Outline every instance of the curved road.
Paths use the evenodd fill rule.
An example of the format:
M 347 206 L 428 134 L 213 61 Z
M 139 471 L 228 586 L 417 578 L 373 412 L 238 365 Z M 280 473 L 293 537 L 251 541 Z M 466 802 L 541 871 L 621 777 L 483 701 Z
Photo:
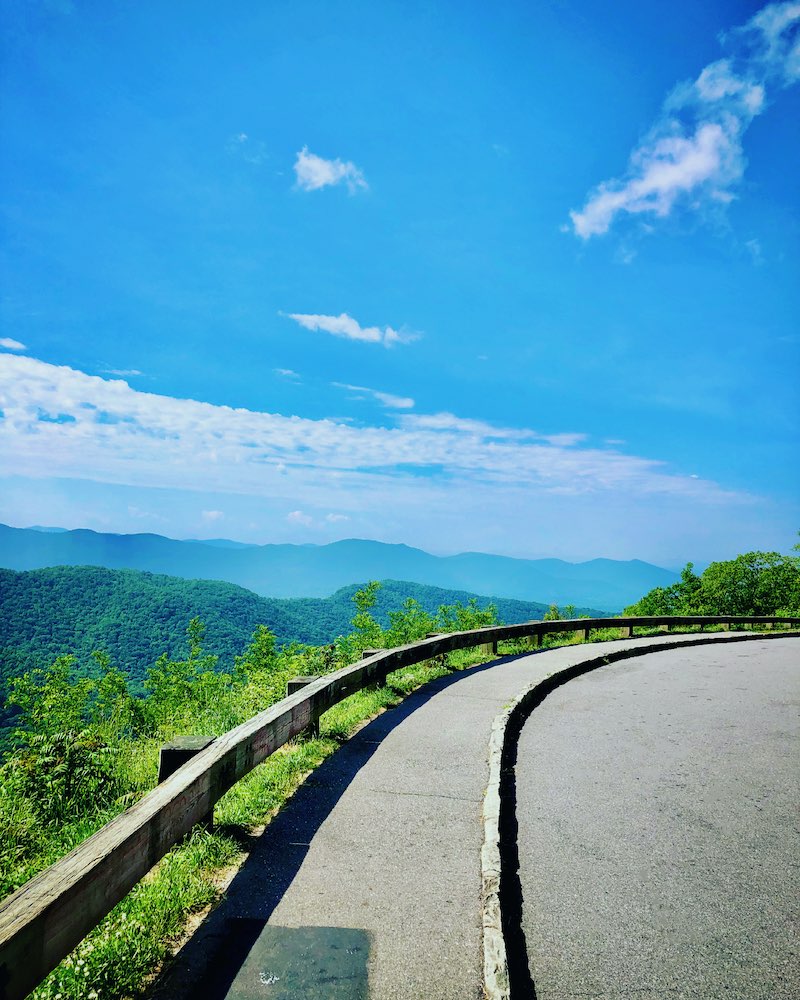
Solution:
M 597 997 L 617 1000 L 683 997 L 774 1000 L 800 996 L 800 965 L 797 954 L 800 859 L 797 823 L 799 753 L 800 657 L 797 642 L 789 639 L 681 648 L 615 664 L 572 681 L 549 695 L 527 720 L 520 738 L 516 773 L 518 836 L 525 939 L 538 1000 Z
M 225 900 L 205 919 L 149 993 L 150 1000 L 430 1000 L 481 1000 L 482 984 L 481 850 L 483 842 L 482 804 L 488 778 L 488 746 L 494 718 L 529 685 L 593 656 L 645 649 L 666 639 L 625 639 L 504 658 L 431 682 L 366 726 L 318 768 L 252 844 L 249 856 L 228 887 Z M 752 646 L 799 645 L 797 639 L 715 645 L 734 656 Z M 670 643 L 691 643 L 697 636 L 669 636 Z M 534 716 L 551 703 L 548 697 Z

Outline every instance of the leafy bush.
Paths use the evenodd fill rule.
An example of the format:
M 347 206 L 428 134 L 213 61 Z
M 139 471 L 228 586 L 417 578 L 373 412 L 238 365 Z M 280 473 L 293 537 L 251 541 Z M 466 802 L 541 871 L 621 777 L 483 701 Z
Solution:
M 682 572 L 680 581 L 668 588 L 656 588 L 625 610 L 625 614 L 646 616 L 665 615 L 712 615 L 719 614 L 767 616 L 772 614 L 781 615 L 800 615 L 800 557 L 782 555 L 775 552 L 751 552 L 739 556 L 732 560 L 711 563 L 700 576 L 695 575 L 692 563 L 688 563 Z
M 12 756 L 4 768 L 4 777 L 12 794 L 26 800 L 36 821 L 43 824 L 59 824 L 110 805 L 118 797 L 120 781 L 114 766 L 115 750 L 89 729 L 79 731 L 69 730 L 58 733 L 31 733 L 24 747 Z

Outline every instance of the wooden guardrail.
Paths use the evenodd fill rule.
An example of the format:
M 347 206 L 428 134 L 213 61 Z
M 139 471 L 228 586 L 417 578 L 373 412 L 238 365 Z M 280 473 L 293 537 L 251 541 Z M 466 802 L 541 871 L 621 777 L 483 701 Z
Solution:
M 531 622 L 437 635 L 408 645 L 374 653 L 356 663 L 323 676 L 220 737 L 177 770 L 140 801 L 93 834 L 61 860 L 26 883 L 0 904 L 0 1000 L 22 1000 L 194 825 L 208 818 L 215 804 L 227 790 L 289 740 L 318 721 L 326 710 L 369 684 L 383 681 L 390 672 L 449 652 L 480 645 L 490 650 L 500 641 L 532 637 L 537 646 L 545 634 L 581 630 L 587 639 L 592 629 L 617 628 L 630 637 L 636 627 L 683 627 L 693 625 L 800 625 L 799 617 L 693 616 L 628 617 Z

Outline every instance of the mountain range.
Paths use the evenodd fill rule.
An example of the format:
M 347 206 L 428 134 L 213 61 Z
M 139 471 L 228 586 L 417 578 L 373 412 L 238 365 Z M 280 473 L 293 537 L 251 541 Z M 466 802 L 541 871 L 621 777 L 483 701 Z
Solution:
M 297 642 L 320 646 L 352 631 L 357 585 L 350 585 L 325 598 L 267 598 L 226 582 L 183 579 L 133 570 L 62 566 L 21 572 L 0 569 L 0 675 L 20 673 L 19 663 L 26 669 L 51 663 L 58 655 L 73 653 L 85 664 L 94 649 L 104 650 L 138 681 L 162 652 L 179 658 L 185 653 L 186 629 L 191 618 L 198 617 L 205 623 L 205 648 L 219 658 L 221 668 L 232 668 L 235 656 L 244 650 L 258 624 L 268 626 L 281 645 Z M 473 598 L 481 608 L 494 603 L 500 620 L 511 623 L 541 618 L 548 608 L 538 603 L 488 597 L 401 581 L 382 581 L 372 612 L 383 628 L 389 626 L 389 611 L 399 610 L 407 598 L 414 598 L 425 611 L 434 615 L 441 605 L 467 604 Z M 588 608 L 579 610 L 593 616 L 597 613 Z
M 189 579 L 216 580 L 236 584 L 264 597 L 326 597 L 345 586 L 374 579 L 404 580 L 448 589 L 542 603 L 571 604 L 614 612 L 635 601 L 656 586 L 668 586 L 677 580 L 677 573 L 639 560 L 621 561 L 601 558 L 575 564 L 558 559 L 521 559 L 475 552 L 440 557 L 409 546 L 353 538 L 322 545 L 267 544 L 244 545 L 217 538 L 211 542 L 175 540 L 154 534 L 112 534 L 83 529 L 58 531 L 0 526 L 0 566 L 17 571 L 64 565 L 135 569 Z
M 236 656 L 246 649 L 257 627 L 264 624 L 275 634 L 279 647 L 297 642 L 320 646 L 352 631 L 357 585 L 347 586 L 324 598 L 267 598 L 227 582 L 184 579 L 128 569 L 59 566 L 29 571 L 0 570 L 0 758 L 7 745 L 16 715 L 6 702 L 10 681 L 24 672 L 45 667 L 66 653 L 75 656 L 72 671 L 77 677 L 92 670 L 92 652 L 98 650 L 108 654 L 114 664 L 125 670 L 134 691 L 140 695 L 145 674 L 162 653 L 181 660 L 187 653 L 186 627 L 191 619 L 198 616 L 205 626 L 204 651 L 218 658 L 217 669 L 231 670 Z M 410 597 L 434 618 L 440 606 L 466 605 L 473 598 L 481 608 L 494 603 L 500 621 L 511 623 L 540 618 L 548 608 L 540 604 L 503 598 L 491 598 L 409 582 L 382 580 L 372 613 L 382 627 L 389 627 L 389 612 L 399 610 Z M 599 612 L 587 607 L 577 610 L 596 618 Z

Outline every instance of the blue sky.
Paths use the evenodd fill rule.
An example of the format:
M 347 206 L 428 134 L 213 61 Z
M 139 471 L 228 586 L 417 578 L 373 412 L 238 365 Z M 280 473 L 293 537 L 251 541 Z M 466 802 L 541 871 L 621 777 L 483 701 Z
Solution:
M 268 542 L 367 537 L 445 552 L 478 550 L 525 556 L 641 558 L 673 566 L 759 548 L 789 550 L 800 527 L 798 453 L 800 194 L 800 3 L 511 3 L 227 3 L 86 2 L 14 0 L 4 5 L 0 174 L 3 234 L 0 351 L 0 520 L 16 525 L 43 524 Z

